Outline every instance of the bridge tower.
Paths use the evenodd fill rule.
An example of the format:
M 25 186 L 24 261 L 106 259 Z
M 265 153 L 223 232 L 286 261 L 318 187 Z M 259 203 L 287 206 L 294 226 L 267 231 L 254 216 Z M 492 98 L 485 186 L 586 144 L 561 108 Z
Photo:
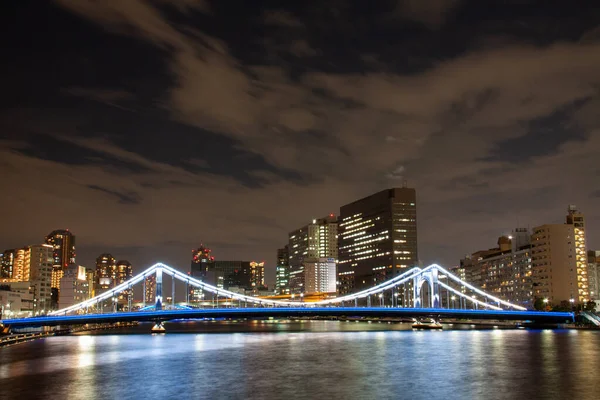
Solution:
M 439 308 L 440 306 L 439 292 L 438 275 L 438 268 L 432 268 L 432 269 L 413 278 L 413 284 L 414 306 L 416 308 L 420 308 L 422 307 L 420 295 L 422 286 L 425 282 L 429 285 L 430 299 L 430 306 L 433 308 Z
M 155 304 L 155 310 L 157 311 L 162 310 L 162 304 L 163 300 L 162 291 L 162 280 L 163 270 L 160 266 L 156 270 L 156 283 Z

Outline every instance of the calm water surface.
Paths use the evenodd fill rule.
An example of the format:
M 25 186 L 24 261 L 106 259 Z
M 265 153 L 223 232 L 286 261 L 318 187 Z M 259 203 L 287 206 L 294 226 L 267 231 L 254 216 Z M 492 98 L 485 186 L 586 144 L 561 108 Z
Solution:
M 122 334 L 85 335 L 48 338 L 0 349 L 0 399 L 177 399 L 181 398 L 218 399 L 293 399 L 297 398 L 368 399 L 600 399 L 600 333 L 591 331 L 546 330 L 542 331 L 509 330 L 412 332 L 404 325 L 393 325 L 315 321 L 282 323 L 191 323 L 167 326 L 171 333 L 164 335 L 148 335 L 149 325 L 144 325 Z

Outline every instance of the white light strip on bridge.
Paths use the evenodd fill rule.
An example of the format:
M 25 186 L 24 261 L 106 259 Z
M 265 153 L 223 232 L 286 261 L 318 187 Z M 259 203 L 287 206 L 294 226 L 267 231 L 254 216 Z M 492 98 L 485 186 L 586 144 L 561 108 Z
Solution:
M 169 275 L 193 286 L 221 296 L 253 303 L 277 306 L 314 306 L 339 303 L 367 297 L 373 294 L 377 294 L 403 284 L 420 275 L 433 269 L 438 269 L 462 286 L 464 286 L 477 293 L 496 302 L 515 309 L 526 310 L 526 308 L 512 304 L 488 294 L 461 280 L 437 264 L 433 264 L 423 269 L 416 267 L 376 286 L 350 295 L 308 303 L 293 301 L 285 301 L 265 299 L 261 299 L 232 292 L 212 286 L 185 274 L 163 263 L 156 263 L 145 271 L 137 275 L 130 280 L 114 287 L 108 291 L 83 302 L 66 308 L 49 313 L 49 315 L 60 315 L 84 309 L 100 302 L 111 298 L 121 292 L 130 288 L 155 272 L 159 268 Z M 449 289 L 472 301 L 477 301 L 451 288 Z M 437 280 L 440 284 L 446 288 L 450 287 Z M 479 303 L 489 306 L 485 303 Z
M 448 276 L 461 285 L 466 287 L 482 296 L 490 299 L 497 303 L 499 303 L 512 308 L 524 311 L 528 310 L 524 307 L 513 304 L 486 293 L 479 289 L 473 286 L 468 283 L 463 281 L 459 278 L 442 267 L 436 264 L 433 264 L 426 268 L 424 271 L 429 268 L 434 267 Z
M 87 300 L 69 307 L 48 313 L 48 315 L 60 315 L 87 308 L 95 304 L 113 297 L 117 294 L 132 287 L 134 285 L 140 282 L 155 272 L 158 264 L 156 264 L 127 281 L 119 285 L 118 285 L 106 292 Z
M 488 304 L 477 299 L 469 296 L 443 283 L 438 281 L 438 285 L 460 296 L 474 303 L 496 310 L 502 310 L 502 308 Z

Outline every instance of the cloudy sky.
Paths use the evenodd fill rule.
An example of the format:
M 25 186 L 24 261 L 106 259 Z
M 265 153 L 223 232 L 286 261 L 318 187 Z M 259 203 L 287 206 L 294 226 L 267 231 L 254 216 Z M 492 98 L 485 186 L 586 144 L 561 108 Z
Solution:
M 0 113 L 0 168 L 2 179 L 0 247 L 9 248 L 40 242 L 51 229 L 68 228 L 77 235 L 78 262 L 90 267 L 98 253 L 107 252 L 132 261 L 137 272 L 158 259 L 187 271 L 191 249 L 202 242 L 210 246 L 217 259 L 265 259 L 271 283 L 276 249 L 287 242 L 287 233 L 360 197 L 407 182 L 418 193 L 419 257 L 423 261 L 455 265 L 463 254 L 494 246 L 497 237 L 516 227 L 562 222 L 568 204 L 575 204 L 587 215 L 589 248 L 600 248 L 600 12 L 596 1 L 458 0 L 338 1 L 80 0 L 32 1 L 20 0 L 4 8 L 2 107 Z

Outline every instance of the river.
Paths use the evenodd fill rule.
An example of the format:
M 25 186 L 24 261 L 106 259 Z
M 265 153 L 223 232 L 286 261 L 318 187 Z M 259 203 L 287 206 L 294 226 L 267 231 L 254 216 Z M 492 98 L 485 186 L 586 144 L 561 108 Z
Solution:
M 600 332 L 567 330 L 469 330 L 413 331 L 405 324 L 374 324 L 330 321 L 233 323 L 223 322 L 193 322 L 167 325 L 168 334 L 150 335 L 148 324 L 122 331 L 112 331 L 101 334 L 53 337 L 0 348 L 0 399 L 156 399 L 409 399 L 600 399 Z

